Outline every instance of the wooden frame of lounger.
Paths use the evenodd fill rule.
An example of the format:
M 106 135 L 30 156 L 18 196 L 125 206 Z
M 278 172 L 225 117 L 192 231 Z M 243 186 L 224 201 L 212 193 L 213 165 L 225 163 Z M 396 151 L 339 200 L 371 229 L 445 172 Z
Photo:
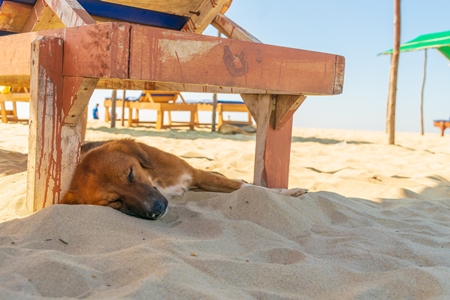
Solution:
M 182 96 L 179 92 L 167 91 L 154 91 L 144 90 L 139 100 L 140 101 L 129 102 L 127 106 L 129 110 L 128 117 L 128 124 L 130 127 L 134 124 L 150 123 L 154 123 L 157 130 L 164 128 L 168 128 L 182 126 L 188 126 L 190 130 L 194 130 L 195 123 L 194 120 L 197 108 L 195 104 L 186 103 Z M 139 115 L 139 110 L 143 110 L 141 109 L 156 110 L 157 114 L 156 121 L 152 122 L 141 121 Z M 171 111 L 180 111 L 189 112 L 190 114 L 189 122 L 172 122 Z M 166 111 L 168 115 L 168 124 L 165 124 L 164 119 Z M 179 97 L 183 101 L 180 103 L 175 103 Z
M 30 94 L 27 88 L 20 87 L 22 88 L 14 88 L 11 93 L 5 94 L 0 93 L 0 109 L 1 119 L 3 123 L 12 122 L 25 122 L 29 119 L 20 119 L 18 115 L 17 108 L 17 102 L 30 102 Z M 12 108 L 7 110 L 6 106 L 6 102 L 11 102 Z
M 128 110 L 128 126 L 133 126 L 133 124 L 154 124 L 156 129 L 169 128 L 173 127 L 186 126 L 193 130 L 195 125 L 196 105 L 194 104 L 186 103 L 181 94 L 182 93 L 171 91 L 143 91 L 138 101 L 126 101 L 124 106 L 121 99 L 116 100 L 117 107 L 123 107 Z M 141 121 L 139 111 L 142 109 L 155 110 L 157 113 L 157 117 L 155 121 Z M 190 113 L 190 121 L 188 122 L 172 121 L 171 112 L 174 111 L 182 111 Z M 109 109 L 112 105 L 112 99 L 105 99 L 104 103 L 105 111 L 105 121 L 110 122 L 110 116 Z M 166 111 L 168 116 L 168 121 L 166 125 L 164 119 Z M 176 102 L 179 97 L 183 101 L 176 103 Z
M 229 123 L 233 124 L 250 125 L 253 123 L 251 114 L 247 107 L 244 103 L 222 103 L 218 102 L 216 107 L 216 111 L 218 116 L 217 127 L 219 127 L 223 124 Z M 211 123 L 204 124 L 199 122 L 198 111 L 213 111 L 213 106 L 209 103 L 197 103 L 197 111 L 195 115 L 195 125 L 210 125 Z M 229 120 L 224 118 L 224 112 L 232 112 L 247 113 L 247 121 L 243 121 Z
M 450 121 L 448 120 L 435 120 L 433 124 L 434 126 L 439 128 L 440 130 L 440 135 L 443 136 L 444 136 L 444 132 L 446 128 L 450 128 Z
M 240 93 L 258 125 L 256 138 L 254 184 L 272 187 L 287 187 L 293 114 L 308 95 L 333 95 L 342 93 L 344 68 L 343 56 L 260 44 L 246 31 L 219 13 L 229 1 L 203 1 L 181 32 L 172 31 L 127 23 L 109 23 L 99 24 L 74 0 L 38 0 L 22 31 L 29 31 L 36 26 L 38 18 L 45 14 L 47 8 L 61 18 L 61 22 L 68 28 L 25 33 L 0 37 L 0 41 L 4 47 L 0 47 L 0 85 L 31 85 L 27 202 L 36 210 L 58 202 L 67 189 L 79 158 L 83 113 L 95 88 L 154 90 L 166 90 L 219 93 Z M 202 32 L 210 22 L 230 39 L 198 35 L 189 32 Z

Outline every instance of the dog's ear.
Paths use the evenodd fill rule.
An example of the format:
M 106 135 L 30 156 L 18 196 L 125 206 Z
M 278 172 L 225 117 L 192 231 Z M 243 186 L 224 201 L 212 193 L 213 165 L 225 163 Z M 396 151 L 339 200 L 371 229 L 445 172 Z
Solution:
M 82 204 L 78 201 L 78 197 L 76 197 L 76 193 L 70 190 L 66 192 L 66 193 L 62 199 L 59 203 L 62 204 Z
M 115 149 L 129 155 L 136 157 L 143 168 L 150 169 L 154 168 L 151 162 L 147 153 L 140 147 L 138 143 L 133 140 L 118 140 L 113 142 L 116 144 L 114 145 Z

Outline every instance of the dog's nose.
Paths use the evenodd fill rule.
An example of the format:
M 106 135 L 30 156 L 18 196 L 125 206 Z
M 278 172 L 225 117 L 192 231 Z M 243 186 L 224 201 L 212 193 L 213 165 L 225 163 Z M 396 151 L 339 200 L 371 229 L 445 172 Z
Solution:
M 153 206 L 151 211 L 148 214 L 147 212 L 147 217 L 148 217 L 153 220 L 155 220 L 162 216 L 166 211 L 166 206 L 160 201 L 156 201 Z

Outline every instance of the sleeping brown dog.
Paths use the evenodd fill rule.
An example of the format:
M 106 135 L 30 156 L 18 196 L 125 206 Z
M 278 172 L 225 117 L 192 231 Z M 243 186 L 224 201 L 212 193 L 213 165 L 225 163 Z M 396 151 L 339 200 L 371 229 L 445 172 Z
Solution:
M 168 205 L 168 200 L 181 195 L 191 187 L 196 187 L 206 191 L 223 192 L 230 193 L 249 184 L 227 178 L 219 174 L 194 168 L 181 158 L 145 144 L 128 139 L 100 142 L 93 142 L 84 144 L 81 149 L 81 161 L 76 169 L 68 191 L 60 203 L 65 204 L 87 204 L 108 206 L 130 215 L 146 219 L 155 220 L 165 215 Z M 308 191 L 304 189 L 296 188 L 294 189 L 270 189 L 283 195 L 300 196 Z

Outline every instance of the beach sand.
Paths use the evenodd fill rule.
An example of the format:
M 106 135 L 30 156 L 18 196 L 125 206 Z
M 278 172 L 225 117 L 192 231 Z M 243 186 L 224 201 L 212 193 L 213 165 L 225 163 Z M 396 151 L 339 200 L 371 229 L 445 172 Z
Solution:
M 159 221 L 149 221 L 131 217 L 107 207 L 57 205 L 32 213 L 25 204 L 28 125 L 0 123 L 1 138 L 0 143 L 0 299 L 35 299 L 51 297 L 83 298 L 182 299 L 450 299 L 450 135 L 442 137 L 437 134 L 397 133 L 395 145 L 386 145 L 387 137 L 381 132 L 316 129 L 294 129 L 290 173 L 290 187 L 308 188 L 310 192 L 298 198 L 285 197 L 252 186 L 229 194 L 192 191 L 171 201 L 168 215 Z M 252 181 L 255 136 L 228 136 L 206 131 L 165 130 L 157 131 L 147 128 L 125 128 L 111 129 L 104 123 L 89 123 L 87 139 L 92 140 L 131 137 L 182 157 L 195 167 L 221 172 L 229 177 Z

